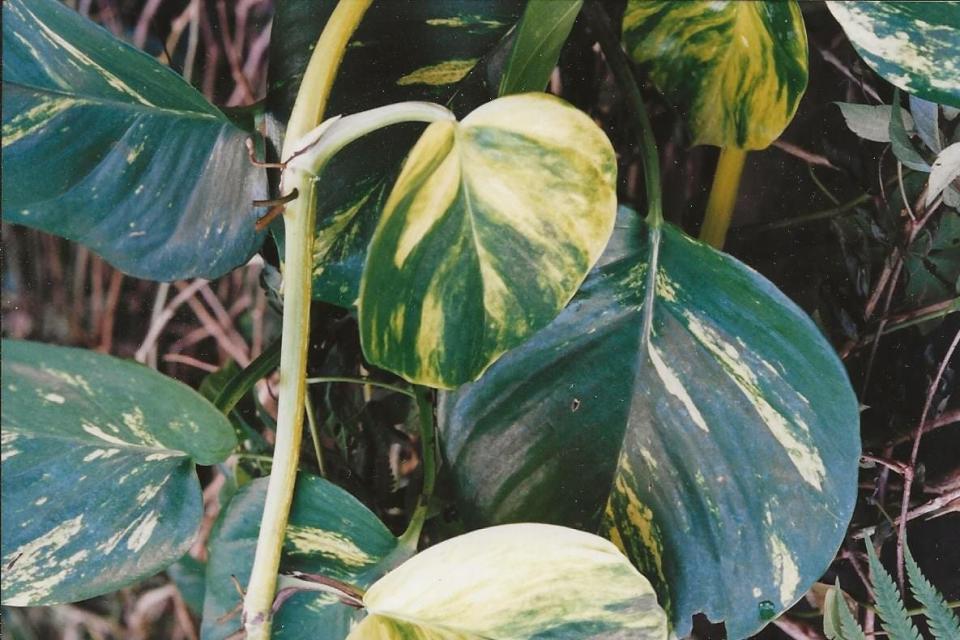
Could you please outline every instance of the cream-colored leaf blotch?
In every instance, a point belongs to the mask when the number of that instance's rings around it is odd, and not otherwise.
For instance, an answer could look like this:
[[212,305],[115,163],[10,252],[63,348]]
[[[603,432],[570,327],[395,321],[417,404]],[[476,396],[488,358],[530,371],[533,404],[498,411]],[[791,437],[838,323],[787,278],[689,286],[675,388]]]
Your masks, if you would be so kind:
[[651,585],[609,541],[592,534],[553,525],[537,524],[510,524],[476,531],[447,541],[418,554],[371,586],[363,600],[369,615],[350,635],[348,640],[381,640],[407,638],[438,640],[482,639],[491,640],[518,640],[533,637],[569,638],[634,638],[640,640],[661,640],[667,637],[666,615],[658,604]]

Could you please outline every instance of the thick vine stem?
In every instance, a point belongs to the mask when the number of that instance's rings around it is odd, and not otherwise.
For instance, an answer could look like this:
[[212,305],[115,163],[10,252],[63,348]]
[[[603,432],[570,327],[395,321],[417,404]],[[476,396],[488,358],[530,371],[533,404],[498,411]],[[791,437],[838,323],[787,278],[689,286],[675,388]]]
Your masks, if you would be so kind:
[[[285,218],[285,252],[284,297],[277,428],[273,462],[253,565],[244,601],[244,627],[248,640],[268,640],[271,634],[272,612],[281,552],[295,484],[303,421],[311,291],[312,249],[316,210],[314,181],[307,173],[294,172],[300,197],[288,205]],[[296,148],[290,148],[321,121],[336,74],[350,38],[373,0],[342,0],[332,13],[316,45],[305,73],[287,128],[282,157],[289,157]]]
[[700,239],[717,249],[723,248],[735,205],[741,176],[747,151],[737,147],[729,146],[721,149],[707,205],[705,217],[700,233]]

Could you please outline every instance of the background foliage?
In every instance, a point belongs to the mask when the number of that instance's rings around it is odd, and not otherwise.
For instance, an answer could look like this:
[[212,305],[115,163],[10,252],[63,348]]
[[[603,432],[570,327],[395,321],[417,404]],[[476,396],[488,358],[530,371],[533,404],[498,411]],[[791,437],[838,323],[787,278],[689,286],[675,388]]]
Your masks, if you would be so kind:
[[[913,238],[904,238],[897,222],[905,201],[916,200],[923,181],[908,171],[899,185],[893,155],[905,154],[902,138],[856,135],[833,102],[890,105],[894,98],[891,88],[861,60],[823,4],[804,4],[810,52],[809,86],[795,118],[772,148],[748,156],[734,227],[726,249],[770,279],[812,316],[842,357],[860,398],[864,452],[868,455],[860,473],[857,511],[835,562],[822,581],[831,585],[835,578],[860,603],[872,600],[862,577],[868,572],[862,536],[890,539],[885,512],[896,518],[904,488],[899,472],[907,465],[916,473],[908,530],[917,562],[950,602],[960,598],[960,549],[952,542],[960,520],[960,435],[955,363],[948,363],[937,384],[931,384],[959,324],[956,309],[960,235],[956,213],[931,220]],[[279,252],[268,243],[265,259],[211,283],[189,279],[167,287],[121,274],[82,247],[4,222],[3,336],[92,348],[121,357],[136,357],[196,387],[202,382],[214,398],[223,378],[214,370],[248,365],[277,335],[278,317],[272,302]],[[204,538],[210,535],[220,507],[234,492],[238,482],[268,472],[272,416],[276,415],[271,378],[230,413],[247,453],[204,472],[202,541],[171,569],[138,587],[49,611],[3,609],[4,628],[17,637],[194,637],[203,603]],[[241,108],[265,97],[272,0],[82,0],[67,3],[168,65],[217,105]],[[353,494],[398,534],[412,509],[418,461],[417,429],[405,394],[341,384],[315,384],[310,391],[319,438],[315,446],[307,438],[302,463]],[[549,88],[599,120],[620,153],[620,201],[638,206],[643,201],[636,133],[621,97],[594,47],[590,31],[581,19],[573,29]],[[667,219],[695,232],[705,200],[716,149],[690,146],[682,121],[653,87],[644,87],[663,161]],[[316,296],[310,375],[369,374],[390,379],[362,362],[354,318],[326,302],[342,303],[355,292],[338,288]],[[817,638],[822,590],[815,589],[762,637]],[[427,535],[434,542],[462,531],[461,516],[448,497],[453,478],[442,478]],[[371,138],[369,149],[382,165],[344,168],[373,174],[365,184],[372,194],[400,159],[377,151],[391,148],[391,140]],[[331,268],[342,269],[348,286],[359,265],[346,248],[333,248]],[[920,143],[930,139],[929,129],[923,129],[914,107],[903,131],[928,132],[911,146],[924,162],[933,158]],[[909,436],[925,413],[928,418],[916,461],[910,461]],[[721,630],[700,619],[694,627],[699,638],[721,637]],[[284,87],[273,87],[270,108],[283,113]],[[479,47],[494,47],[499,33],[477,38]],[[896,268],[893,252],[906,248],[903,267]],[[941,123],[949,136],[958,121]],[[452,88],[455,96],[470,96],[466,89]],[[384,553],[390,539],[378,532]]]

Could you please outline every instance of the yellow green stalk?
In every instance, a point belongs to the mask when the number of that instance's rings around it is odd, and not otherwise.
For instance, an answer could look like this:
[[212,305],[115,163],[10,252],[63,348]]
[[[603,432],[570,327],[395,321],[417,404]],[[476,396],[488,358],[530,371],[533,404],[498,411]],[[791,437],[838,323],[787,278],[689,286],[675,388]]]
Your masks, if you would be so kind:
[[705,217],[700,233],[700,239],[717,249],[723,248],[734,210],[747,150],[732,146],[722,147],[707,205]]

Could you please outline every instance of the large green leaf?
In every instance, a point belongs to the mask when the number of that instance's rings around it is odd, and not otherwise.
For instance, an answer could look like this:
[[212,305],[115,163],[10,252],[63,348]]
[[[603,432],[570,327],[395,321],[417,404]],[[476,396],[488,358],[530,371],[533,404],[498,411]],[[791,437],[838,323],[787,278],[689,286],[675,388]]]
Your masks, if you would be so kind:
[[653,82],[682,112],[696,144],[762,149],[778,137],[792,118],[807,84],[807,39],[800,10],[795,0],[782,1],[694,0],[683,2],[667,0],[629,0],[623,21],[623,41],[634,62],[647,65]]
[[369,249],[361,287],[359,310],[361,337],[365,356],[373,363],[420,384],[449,389],[474,379],[502,354],[550,322],[567,303],[599,257],[612,232],[616,211],[616,158],[609,140],[588,116],[556,97],[532,93],[497,99],[475,110],[461,122],[436,122],[427,129],[410,154],[388,200]]
[[[523,4],[517,0],[432,0],[428,2],[399,3],[394,0],[378,0],[372,5],[350,43],[332,91],[327,115],[349,114],[400,101],[424,100],[447,104],[459,113],[471,109],[495,94],[497,78],[490,81],[494,89],[488,89],[483,62],[502,46],[505,34],[520,16]],[[314,251],[313,296],[344,307],[352,307],[357,299],[366,250],[391,187],[404,158],[423,129],[422,125],[400,125],[372,134],[351,145],[326,165],[317,192],[319,206]],[[283,0],[277,7],[271,44],[269,107],[280,120],[286,121],[313,46],[336,2],[332,0]]]
[[500,81],[499,92],[500,96],[533,91],[542,91],[554,68],[583,4],[583,0],[529,0],[517,29],[517,33]]
[[632,567],[627,559],[609,542],[591,534],[546,524],[515,524],[486,529],[462,535],[425,550],[376,582],[362,598],[369,615],[349,636],[349,640],[400,640],[412,638],[440,640],[551,638],[561,640],[630,638],[640,640],[666,640],[667,632],[666,618],[648,581]]
[[654,585],[679,637],[689,634],[691,615],[702,611],[714,621],[725,620],[730,638],[746,637],[798,599],[828,565],[843,536],[854,505],[859,447],[857,402],[839,360],[808,317],[763,277],[730,257],[689,239],[671,226],[651,227],[638,223],[621,242],[552,324],[493,365],[480,381],[442,397],[439,414],[446,457],[454,473],[465,519],[473,525],[529,520],[557,523],[602,532],[620,546]]
[[960,10],[953,2],[923,2],[842,0],[827,2],[828,7],[843,29],[860,56],[883,78],[900,89],[936,103],[960,107],[960,64],[956,53],[960,48]]
[[249,134],[235,125],[171,70],[54,0],[10,0],[3,2],[3,219],[50,232],[87,245],[121,270],[142,278],[169,280],[197,276],[216,277],[243,263],[257,248],[263,236],[253,229],[257,214],[250,201],[266,194],[265,173],[249,164],[244,144]]
[[236,443],[230,425],[219,411],[189,388],[141,365],[81,350],[4,339],[2,367],[2,520],[3,603],[20,606],[76,601],[106,593],[160,571],[180,558],[191,544],[202,517],[202,500],[194,464],[213,464],[227,458]]
[[[298,479],[281,562],[281,572],[297,571],[318,574],[364,588],[382,575],[394,564],[406,559],[412,551],[401,545],[377,517],[347,492],[318,477],[301,474]],[[241,584],[246,584],[253,562],[268,479],[264,478],[253,481],[239,490],[221,516],[210,538],[202,633],[204,640],[220,640],[230,636],[241,627],[239,616],[222,619],[241,602],[230,576],[235,576]],[[343,640],[362,615],[355,609],[345,606],[330,594],[306,591],[294,595],[282,605],[273,622],[274,639]]]

